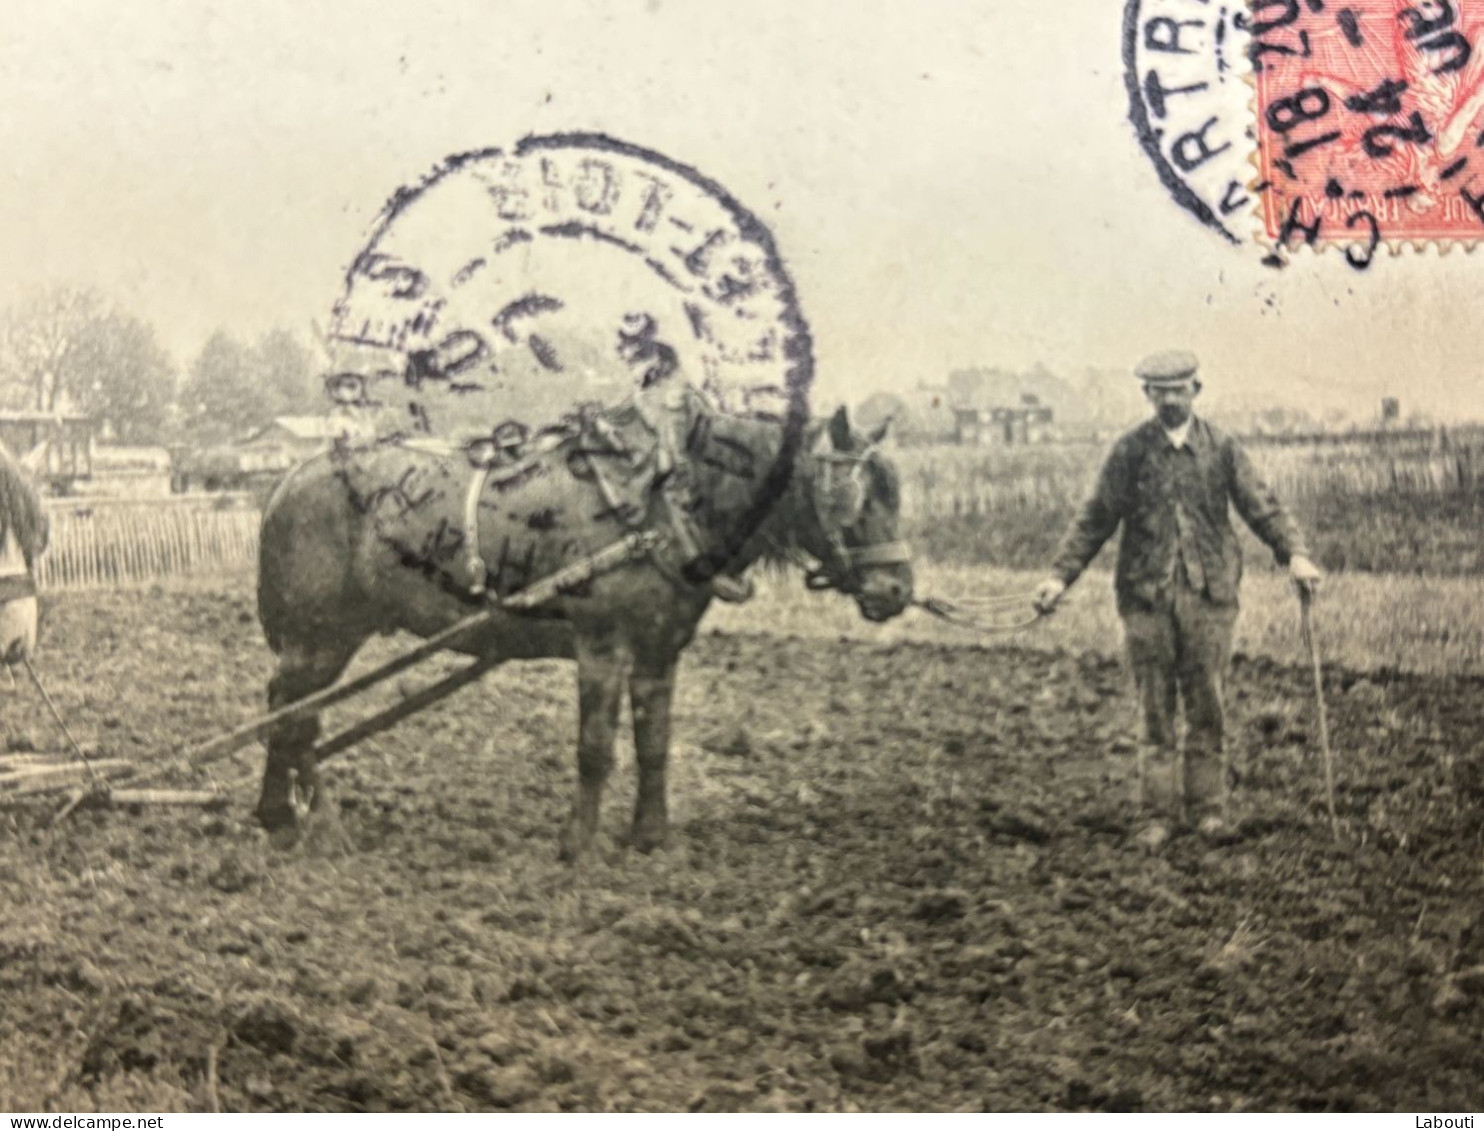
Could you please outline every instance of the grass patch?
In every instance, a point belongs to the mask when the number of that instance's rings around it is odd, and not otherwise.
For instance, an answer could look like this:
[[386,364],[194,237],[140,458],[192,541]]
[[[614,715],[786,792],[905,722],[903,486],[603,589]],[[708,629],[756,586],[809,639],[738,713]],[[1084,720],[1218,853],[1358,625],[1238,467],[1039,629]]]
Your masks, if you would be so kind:
[[[1484,574],[1484,544],[1477,535],[1484,521],[1484,444],[1477,440],[1440,447],[1405,438],[1396,442],[1275,446],[1249,445],[1248,451],[1305,532],[1316,560],[1329,571],[1469,576]],[[997,449],[945,447],[903,449],[893,455],[902,474],[904,532],[924,559],[957,565],[990,565],[1015,569],[1043,568],[1094,481],[1109,445],[1067,444]],[[1250,555],[1266,553],[1237,521]]]
[[[1484,591],[1473,579],[1347,574],[1329,576],[1314,613],[1324,661],[1356,672],[1399,671],[1435,674],[1484,674]],[[742,606],[714,606],[706,621],[707,629],[793,636],[992,645],[1000,641],[1044,651],[1064,650],[1114,656],[1122,655],[1122,632],[1113,597],[1111,575],[1098,569],[1081,578],[1055,616],[1013,636],[984,636],[943,624],[917,609],[886,625],[874,625],[859,616],[852,602],[837,595],[809,593],[794,576],[759,576],[757,600]],[[1308,662],[1299,637],[1299,604],[1284,574],[1262,571],[1245,579],[1235,650],[1290,666]],[[920,596],[1025,594],[1028,613],[1030,595],[1044,571],[927,564],[918,567],[916,587]]]

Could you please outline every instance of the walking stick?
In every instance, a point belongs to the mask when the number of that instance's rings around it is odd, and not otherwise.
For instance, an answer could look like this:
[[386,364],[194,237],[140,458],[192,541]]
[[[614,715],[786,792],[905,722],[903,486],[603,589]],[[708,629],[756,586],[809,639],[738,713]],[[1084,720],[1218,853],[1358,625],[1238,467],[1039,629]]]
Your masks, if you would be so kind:
[[1332,834],[1338,836],[1338,823],[1335,802],[1335,784],[1332,752],[1329,734],[1321,661],[1317,639],[1314,629],[1312,613],[1314,594],[1312,587],[1301,583],[1299,590],[1301,609],[1301,628],[1303,640],[1308,653],[1312,669],[1316,703],[1319,738],[1324,765],[1327,807]]

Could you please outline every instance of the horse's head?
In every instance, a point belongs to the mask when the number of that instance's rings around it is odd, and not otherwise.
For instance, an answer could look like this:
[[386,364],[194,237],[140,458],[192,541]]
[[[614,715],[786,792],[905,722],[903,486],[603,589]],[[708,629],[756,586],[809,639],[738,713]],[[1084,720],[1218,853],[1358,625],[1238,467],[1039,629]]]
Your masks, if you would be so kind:
[[794,533],[797,544],[821,563],[807,573],[806,584],[815,589],[834,588],[853,597],[865,618],[883,622],[905,611],[913,596],[913,577],[908,549],[898,536],[900,493],[897,471],[879,448],[887,428],[886,422],[867,436],[853,430],[846,411],[842,406],[822,429],[811,430],[809,445],[800,462],[797,481],[805,497],[804,513]]

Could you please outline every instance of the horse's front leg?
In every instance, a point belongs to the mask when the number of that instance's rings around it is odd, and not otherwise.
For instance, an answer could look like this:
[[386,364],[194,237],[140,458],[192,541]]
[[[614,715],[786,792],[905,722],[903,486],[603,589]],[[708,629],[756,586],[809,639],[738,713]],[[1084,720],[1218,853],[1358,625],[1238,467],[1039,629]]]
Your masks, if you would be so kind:
[[621,695],[629,660],[628,652],[613,636],[592,637],[578,631],[576,644],[579,710],[579,728],[577,757],[579,782],[572,812],[562,836],[561,853],[563,859],[576,860],[590,849],[597,830],[602,793],[613,764],[613,751]]
[[637,656],[630,682],[630,688],[638,772],[638,785],[632,832],[632,845],[640,851],[647,852],[665,845],[668,829],[667,788],[666,772],[671,730],[671,713],[678,657],[672,654]]

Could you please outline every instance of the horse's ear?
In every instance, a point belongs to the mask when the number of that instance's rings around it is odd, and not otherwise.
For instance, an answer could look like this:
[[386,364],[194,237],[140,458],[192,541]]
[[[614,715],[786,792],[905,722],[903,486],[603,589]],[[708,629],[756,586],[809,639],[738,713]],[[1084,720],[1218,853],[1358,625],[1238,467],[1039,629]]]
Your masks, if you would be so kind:
[[835,450],[840,451],[850,451],[852,435],[847,409],[841,405],[831,417],[828,428],[829,437]]
[[879,425],[868,434],[868,439],[871,444],[876,445],[882,442],[885,438],[894,419],[893,415],[888,415]]

